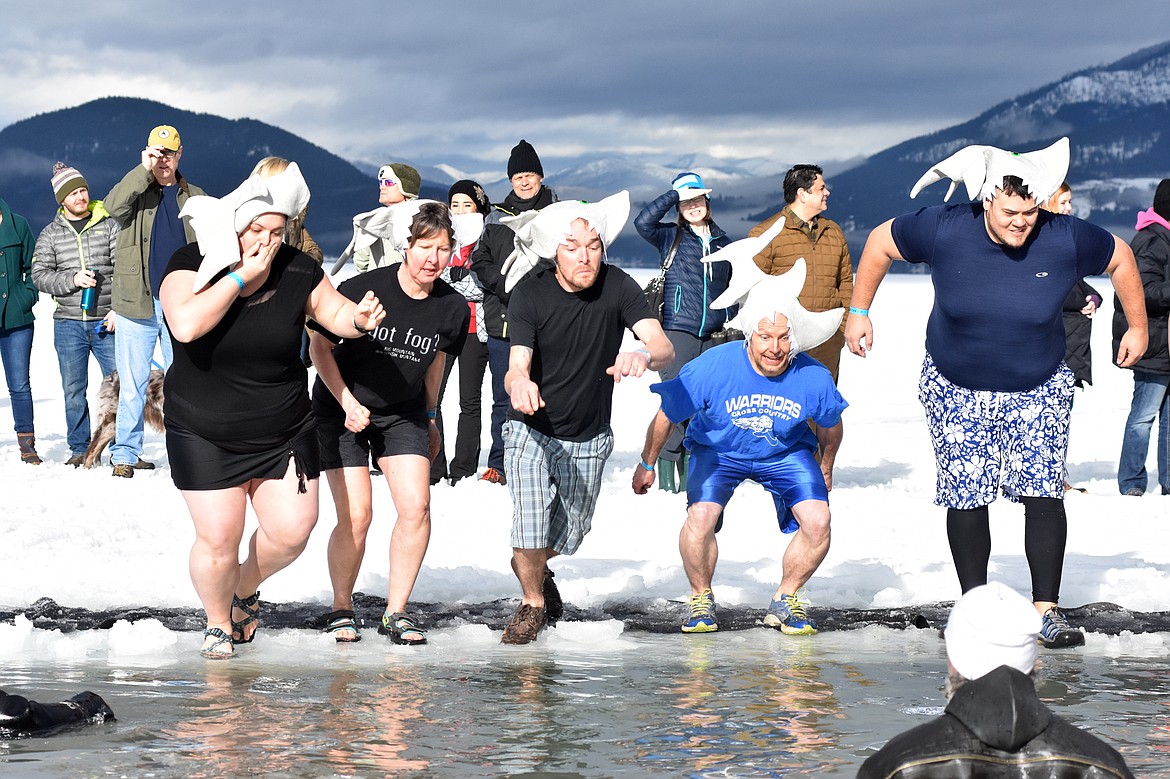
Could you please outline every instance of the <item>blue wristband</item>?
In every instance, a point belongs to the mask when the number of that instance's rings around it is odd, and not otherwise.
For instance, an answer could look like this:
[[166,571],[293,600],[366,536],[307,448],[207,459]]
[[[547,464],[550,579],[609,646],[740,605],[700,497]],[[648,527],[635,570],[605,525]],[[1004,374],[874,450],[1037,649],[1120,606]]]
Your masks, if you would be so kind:
[[437,416],[437,412],[434,408],[426,411],[426,415],[429,420],[435,420]]
[[233,271],[227,274],[227,278],[234,280],[238,285],[240,291],[243,291],[246,285],[245,281],[238,273]]
[[869,315],[869,309],[863,309],[850,306],[849,309],[849,313],[854,315],[867,316]]
[[655,467],[644,462],[644,461],[640,460],[639,466],[647,471],[654,471]]

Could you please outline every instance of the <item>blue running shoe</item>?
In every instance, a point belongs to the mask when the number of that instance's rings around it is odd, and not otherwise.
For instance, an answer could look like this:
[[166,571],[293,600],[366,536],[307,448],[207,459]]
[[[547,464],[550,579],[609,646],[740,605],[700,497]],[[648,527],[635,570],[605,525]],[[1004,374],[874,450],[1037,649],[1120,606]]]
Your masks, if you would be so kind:
[[798,594],[788,595],[783,593],[778,599],[772,600],[764,618],[764,623],[769,626],[775,628],[788,635],[811,635],[817,632],[816,624],[808,616],[805,611],[805,604],[799,599]]
[[701,594],[689,596],[690,616],[681,627],[683,633],[701,633],[714,632],[718,630],[718,626],[715,613],[716,605],[711,589],[705,589]]
[[1054,606],[1043,615],[1041,628],[1037,641],[1046,648],[1063,648],[1083,645],[1085,641],[1084,634],[1079,630],[1072,627],[1065,616]]

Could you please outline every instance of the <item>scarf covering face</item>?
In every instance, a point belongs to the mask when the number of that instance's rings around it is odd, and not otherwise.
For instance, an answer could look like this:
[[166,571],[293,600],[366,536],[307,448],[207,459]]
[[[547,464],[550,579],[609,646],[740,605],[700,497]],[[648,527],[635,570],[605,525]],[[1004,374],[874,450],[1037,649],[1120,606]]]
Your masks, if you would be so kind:
[[630,194],[624,190],[594,203],[582,201],[562,201],[551,204],[538,211],[528,211],[499,220],[514,232],[514,249],[504,262],[502,268],[506,278],[505,289],[508,293],[541,259],[555,258],[558,245],[564,243],[574,221],[583,219],[596,231],[607,249],[621,231],[629,217],[630,207]]
[[789,337],[793,355],[826,342],[838,329],[845,309],[838,308],[822,312],[810,312],[800,304],[798,297],[804,286],[806,277],[806,263],[800,258],[788,272],[775,276],[764,273],[753,260],[783,229],[785,218],[779,218],[760,236],[735,241],[705,258],[703,262],[725,261],[732,263],[732,277],[728,289],[711,303],[712,310],[740,304],[738,314],[728,322],[729,326],[742,330],[748,338],[757,330],[760,320],[766,319],[774,322],[777,314],[783,314],[789,321]]
[[257,175],[251,176],[231,193],[221,199],[208,196],[191,196],[180,212],[180,217],[188,217],[203,257],[194,279],[192,292],[198,292],[219,272],[240,262],[239,235],[258,217],[267,213],[279,213],[290,219],[297,216],[306,208],[310,198],[310,192],[297,163],[293,162],[285,170],[274,176],[263,178]]
[[409,241],[412,223],[420,208],[425,204],[439,202],[433,200],[413,199],[378,208],[367,212],[357,214],[353,219],[353,237],[332,268],[330,274],[336,274],[356,251],[367,248],[384,239],[388,240],[401,252]]
[[1044,149],[1026,153],[1014,153],[990,146],[974,145],[964,147],[930,169],[916,182],[910,193],[912,199],[925,187],[945,178],[952,179],[944,201],[948,201],[960,182],[964,183],[970,200],[989,200],[994,198],[996,189],[1002,187],[1004,176],[1015,176],[1021,179],[1037,203],[1045,202],[1057,191],[1066,177],[1070,161],[1070,143],[1066,136]]

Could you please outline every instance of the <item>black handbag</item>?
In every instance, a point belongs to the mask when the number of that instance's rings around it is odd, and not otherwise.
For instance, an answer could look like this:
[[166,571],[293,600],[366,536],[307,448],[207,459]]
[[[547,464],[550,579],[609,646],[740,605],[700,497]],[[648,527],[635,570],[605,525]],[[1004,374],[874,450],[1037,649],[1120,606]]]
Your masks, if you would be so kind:
[[676,229],[676,235],[669,250],[660,267],[660,271],[644,288],[643,292],[652,311],[659,321],[663,321],[664,307],[665,275],[672,264],[682,238],[682,227]]

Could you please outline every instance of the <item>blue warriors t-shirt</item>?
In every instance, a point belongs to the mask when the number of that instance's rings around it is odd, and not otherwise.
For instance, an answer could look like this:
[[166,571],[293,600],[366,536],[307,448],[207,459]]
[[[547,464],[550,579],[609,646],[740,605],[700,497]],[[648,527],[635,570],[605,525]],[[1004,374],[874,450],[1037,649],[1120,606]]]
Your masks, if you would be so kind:
[[1033,231],[1025,245],[1017,250],[995,243],[987,233],[982,203],[930,207],[893,219],[891,234],[902,259],[929,265],[936,298],[927,325],[926,347],[941,374],[949,381],[966,389],[1017,392],[1033,389],[1051,377],[1062,361],[1066,348],[1061,305],[1080,278],[1105,272],[1116,246],[1111,233],[1077,218],[1040,211]]
[[828,370],[818,362],[804,354],[798,354],[784,373],[771,378],[760,375],[751,364],[743,340],[711,348],[685,365],[675,379],[652,385],[651,390],[661,396],[662,410],[672,422],[690,419],[684,444],[689,450],[698,445],[712,448],[727,456],[754,461],[772,459],[798,448],[817,449],[816,436],[806,422],[810,419],[820,426],[829,427],[836,425],[848,404],[839,393]]

